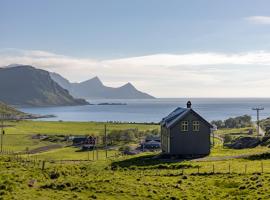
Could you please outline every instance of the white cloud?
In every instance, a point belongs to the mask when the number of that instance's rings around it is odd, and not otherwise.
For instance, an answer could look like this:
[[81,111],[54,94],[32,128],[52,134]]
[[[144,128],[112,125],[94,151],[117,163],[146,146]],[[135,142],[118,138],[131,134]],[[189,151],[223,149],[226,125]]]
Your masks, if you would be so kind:
[[236,54],[209,53],[199,53],[181,54],[177,55],[171,54],[160,54],[145,56],[120,59],[108,61],[105,61],[110,64],[114,64],[114,63],[123,65],[127,64],[136,66],[140,65],[149,66],[168,66],[187,65],[192,66],[215,65],[227,64],[242,65],[253,64],[270,65],[270,52],[260,51],[255,52],[248,52]]
[[[198,97],[206,96],[210,97],[225,96],[269,96],[267,92],[270,85],[270,81],[267,80],[270,75],[270,52],[266,51],[246,52],[234,54],[217,53],[213,52],[205,53],[173,54],[159,54],[137,57],[107,60],[100,60],[84,58],[79,58],[42,51],[14,50],[0,50],[0,66],[5,66],[12,63],[27,64],[32,65],[47,70],[59,73],[66,77],[72,81],[80,81],[85,80],[97,75],[107,84],[114,86],[118,86],[127,82],[131,82],[139,89],[150,93],[150,94],[162,97],[185,97],[189,96]],[[254,93],[254,88],[258,88]]]
[[270,16],[251,16],[246,18],[245,19],[247,20],[251,22],[251,23],[258,24],[269,24],[270,26]]

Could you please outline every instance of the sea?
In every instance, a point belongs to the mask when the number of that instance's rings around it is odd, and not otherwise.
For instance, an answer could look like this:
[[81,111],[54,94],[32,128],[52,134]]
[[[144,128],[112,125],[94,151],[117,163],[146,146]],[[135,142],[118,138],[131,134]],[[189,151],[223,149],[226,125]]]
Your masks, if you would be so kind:
[[[158,98],[156,99],[134,99],[130,100],[124,99],[110,99],[88,100],[93,105],[77,106],[51,107],[27,107],[19,108],[23,111],[28,113],[44,115],[54,115],[56,117],[39,119],[37,120],[52,121],[80,121],[89,122],[87,121],[104,122],[110,121],[119,122],[131,122],[142,123],[146,122],[149,123],[153,122],[156,123],[161,121],[161,119],[178,107],[186,107],[186,103],[189,99],[192,103],[192,108],[202,116],[209,121],[216,120],[223,120],[232,117],[240,116],[246,114],[252,116],[252,120],[256,120],[256,111],[251,108],[262,107],[265,109],[260,112],[260,119],[270,117],[270,98]],[[115,104],[121,103],[126,105],[97,105],[101,103],[110,103],[108,104],[117,103]]]

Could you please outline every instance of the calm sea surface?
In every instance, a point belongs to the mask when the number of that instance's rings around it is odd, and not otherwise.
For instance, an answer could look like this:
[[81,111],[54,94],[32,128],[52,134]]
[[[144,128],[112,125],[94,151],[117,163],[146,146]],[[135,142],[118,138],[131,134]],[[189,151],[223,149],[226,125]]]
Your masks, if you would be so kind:
[[35,114],[40,114],[44,115],[51,114],[58,116],[54,118],[42,119],[48,121],[56,121],[60,120],[67,121],[110,121],[133,122],[158,122],[165,116],[177,107],[186,107],[187,100],[192,100],[192,108],[208,120],[227,119],[225,118],[238,116],[246,114],[251,115],[255,119],[257,114],[251,109],[254,107],[261,106],[265,108],[261,113],[261,118],[265,118],[270,116],[270,98],[199,98],[189,99],[179,98],[181,99],[172,98],[170,99],[162,99],[140,100],[90,100],[90,102],[95,104],[107,102],[112,103],[127,103],[127,105],[94,105],[80,106],[58,107],[34,108],[21,108],[22,111]]

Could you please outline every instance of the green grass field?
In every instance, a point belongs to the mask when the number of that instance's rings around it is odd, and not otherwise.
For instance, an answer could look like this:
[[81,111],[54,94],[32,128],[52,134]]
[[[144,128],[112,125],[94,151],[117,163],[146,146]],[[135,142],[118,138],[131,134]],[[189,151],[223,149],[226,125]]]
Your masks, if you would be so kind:
[[[53,134],[74,135],[95,135],[104,134],[104,127],[105,123],[97,122],[55,122],[33,121],[20,121],[18,122],[10,122],[6,123],[15,126],[13,127],[6,128],[6,133],[9,134]],[[137,128],[139,131],[143,131],[155,129],[159,129],[159,125],[137,124],[129,124],[125,123],[121,124],[111,123],[106,123],[107,131],[114,130],[133,129]]]
[[223,136],[222,135],[230,134],[233,135],[247,135],[249,131],[249,130],[253,130],[253,133],[256,134],[256,130],[255,127],[247,127],[245,128],[233,128],[229,129],[229,128],[220,129],[216,131],[215,130],[215,134]]
[[[45,171],[41,171],[41,163],[35,166],[29,162],[17,162],[14,156],[0,156],[0,199],[38,199],[42,200],[53,199],[115,199],[119,200],[134,199],[216,199],[269,199],[270,175],[270,155],[224,160],[216,161],[212,159],[230,156],[249,155],[268,152],[268,147],[258,147],[250,149],[236,150],[224,148],[220,139],[215,138],[215,145],[212,149],[210,155],[204,160],[188,160],[184,161],[178,160],[162,160],[152,159],[159,153],[143,153],[133,156],[119,156],[118,149],[108,151],[108,159],[103,149],[98,149],[98,157],[96,151],[82,152],[79,148],[71,147],[65,147],[31,155],[21,155],[24,160],[46,160]],[[23,150],[27,147],[31,149],[52,144],[52,143],[30,138],[35,134],[98,134],[103,134],[104,123],[50,122],[41,122],[23,121],[15,124],[14,128],[8,128],[4,139],[4,147],[8,148],[12,146],[13,150]],[[137,128],[141,130],[148,130],[160,128],[156,125],[128,124],[107,124],[108,130]],[[243,129],[226,130],[219,130],[219,135],[234,133],[243,134]],[[84,160],[84,162],[63,161],[64,160]],[[61,162],[51,162],[50,160],[57,160]]]
[[[54,143],[46,141],[41,141],[37,139],[32,139],[31,136],[37,134],[60,135],[67,135],[71,134],[76,135],[104,135],[104,123],[88,122],[53,122],[31,121],[20,121],[18,122],[9,122],[10,125],[15,125],[12,127],[6,128],[6,134],[4,137],[4,149],[11,151],[23,151],[27,149],[31,150],[40,147],[49,145]],[[43,153],[35,154],[39,159],[64,160],[70,159],[73,160],[84,160],[88,159],[88,152],[80,152],[78,148],[70,147],[64,147],[66,148],[57,149]],[[211,157],[233,156],[247,154],[262,153],[268,151],[268,147],[258,147],[250,149],[235,150],[235,149],[224,148],[220,140],[215,137],[215,146],[211,150],[210,158]],[[108,132],[112,130],[137,129],[141,131],[151,130],[155,129],[159,129],[159,125],[137,124],[122,124],[106,123]],[[246,134],[250,128],[242,128],[238,129],[223,129],[219,130],[214,134],[219,135],[224,135],[234,133],[242,134]],[[102,158],[102,154],[101,152],[100,158]]]
[[[50,151],[37,154],[30,155],[30,157],[41,160],[105,160],[106,158],[106,154],[105,150],[101,150],[95,151],[97,150],[91,151],[80,151],[79,148],[73,147],[65,147],[60,149],[52,150]],[[119,152],[118,150],[109,150],[108,149],[107,154],[108,159],[118,156]]]
[[[3,140],[3,149],[11,151],[23,151],[26,149],[30,150],[36,148],[52,144],[51,142],[41,141],[37,139],[31,139],[32,135],[40,134],[53,135],[104,135],[104,127],[105,123],[87,122],[54,122],[32,121],[26,121],[12,122],[6,122],[5,125],[11,125],[14,127],[5,128],[5,133]],[[111,123],[106,123],[107,128],[107,132],[115,130],[138,129],[140,131],[144,131],[156,129],[160,129],[158,125],[138,124],[129,124],[125,123],[121,124]],[[63,152],[66,150],[62,150]]]
[[[122,157],[116,160],[99,161],[79,164],[68,163],[64,164],[55,164],[47,165],[43,172],[40,167],[14,162],[6,161],[2,158],[0,164],[0,169],[2,173],[0,175],[0,199],[38,199],[42,200],[53,199],[140,199],[244,199],[269,199],[270,175],[270,160],[259,160],[255,161],[240,159],[236,159],[228,161],[208,162],[196,162],[190,161],[167,163],[161,161],[155,164],[144,162],[143,168],[136,166],[136,162],[131,162],[132,159],[152,155],[151,153],[138,156],[134,156]],[[118,168],[111,171],[111,167],[114,162],[119,163],[124,162],[131,164],[123,168]],[[262,173],[261,163],[263,163],[264,168]],[[213,174],[213,164],[215,169]],[[245,172],[245,166],[247,166],[247,170]]]

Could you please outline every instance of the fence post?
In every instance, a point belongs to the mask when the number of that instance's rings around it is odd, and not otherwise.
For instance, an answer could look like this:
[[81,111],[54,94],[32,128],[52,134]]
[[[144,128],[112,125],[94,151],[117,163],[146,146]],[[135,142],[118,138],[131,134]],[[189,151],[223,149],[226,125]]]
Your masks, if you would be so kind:
[[229,175],[231,172],[231,166],[229,162]]
[[261,173],[264,173],[263,162],[261,162]]
[[197,169],[197,174],[201,173],[200,172],[200,166],[198,166]]
[[245,164],[245,174],[247,174],[247,164]]
[[46,169],[45,168],[45,160],[43,160],[42,163],[42,170]]
[[213,167],[213,175],[215,172],[215,168],[214,163],[212,167]]
[[97,149],[98,145],[98,137],[97,135],[96,142],[96,146],[95,144],[96,148],[96,160],[100,159],[98,157],[98,147]]

